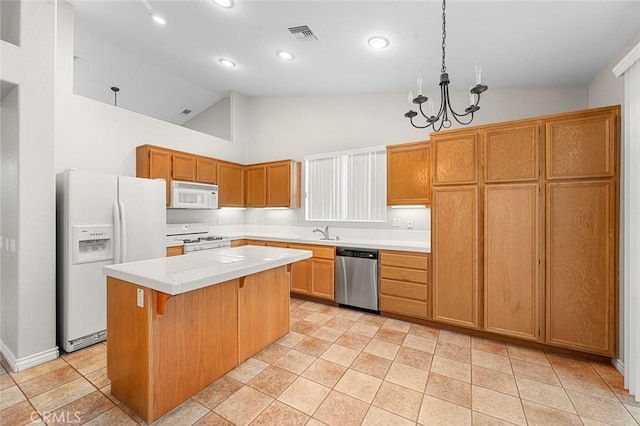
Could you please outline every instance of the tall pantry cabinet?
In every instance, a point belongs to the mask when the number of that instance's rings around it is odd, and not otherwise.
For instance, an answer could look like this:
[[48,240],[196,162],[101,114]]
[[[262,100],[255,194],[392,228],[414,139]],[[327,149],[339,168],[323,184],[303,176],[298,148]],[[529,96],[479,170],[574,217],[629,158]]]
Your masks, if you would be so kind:
[[432,134],[433,161],[432,240],[433,285],[432,296],[433,320],[571,349],[615,357],[617,274],[619,107],[608,107]]

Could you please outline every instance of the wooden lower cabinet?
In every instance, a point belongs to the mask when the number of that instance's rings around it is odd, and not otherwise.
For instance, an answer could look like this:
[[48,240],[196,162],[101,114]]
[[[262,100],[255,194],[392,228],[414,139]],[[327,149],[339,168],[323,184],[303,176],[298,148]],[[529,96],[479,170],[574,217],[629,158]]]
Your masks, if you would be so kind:
[[166,257],[168,257],[180,255],[184,254],[182,246],[177,246],[173,247],[167,247],[166,250]]
[[247,245],[247,244],[246,240],[242,239],[238,240],[232,240],[230,243],[231,247],[235,247]]
[[245,240],[245,245],[264,246],[268,245],[267,244],[266,241],[260,240]]
[[428,319],[428,273],[429,255],[421,253],[389,251],[380,251],[380,307],[380,311],[394,313],[424,319]]
[[291,292],[294,294],[299,294],[327,300],[335,301],[335,247],[303,245],[299,244],[289,244],[287,247],[304,250],[309,250],[313,252],[313,258],[294,263],[291,267]]

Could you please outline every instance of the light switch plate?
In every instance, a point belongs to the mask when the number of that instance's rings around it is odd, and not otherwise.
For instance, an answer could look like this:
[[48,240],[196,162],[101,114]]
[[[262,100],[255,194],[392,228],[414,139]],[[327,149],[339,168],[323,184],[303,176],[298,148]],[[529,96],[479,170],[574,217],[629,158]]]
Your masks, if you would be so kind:
[[396,217],[395,217],[393,218],[392,219],[392,226],[395,227],[400,227],[400,218]]
[[139,288],[137,290],[137,306],[143,308],[144,306],[144,290]]

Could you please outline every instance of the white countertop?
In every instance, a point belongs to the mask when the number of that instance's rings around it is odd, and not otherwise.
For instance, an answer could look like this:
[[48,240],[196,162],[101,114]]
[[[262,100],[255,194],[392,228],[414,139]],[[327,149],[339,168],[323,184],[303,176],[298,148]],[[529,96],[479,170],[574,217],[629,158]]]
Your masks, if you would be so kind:
[[103,267],[103,273],[108,276],[126,281],[171,295],[175,295],[264,271],[312,257],[312,251],[258,246],[241,246],[233,248],[221,248],[213,250],[208,250],[181,256],[167,257],[107,266]]

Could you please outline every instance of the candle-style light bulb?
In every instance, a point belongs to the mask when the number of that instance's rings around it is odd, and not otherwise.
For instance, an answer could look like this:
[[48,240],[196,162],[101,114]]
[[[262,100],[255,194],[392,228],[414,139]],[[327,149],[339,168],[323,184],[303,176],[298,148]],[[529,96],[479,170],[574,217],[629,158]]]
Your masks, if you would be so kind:
[[421,73],[419,73],[419,75],[417,79],[418,92],[418,96],[422,96],[423,94],[423,79],[421,75]]
[[412,92],[413,91],[409,91],[408,96],[408,103],[409,101],[410,105],[412,105],[413,97],[414,99]]
[[432,100],[430,98],[428,101],[428,105],[430,113],[430,117],[433,117],[434,115],[434,105]]
[[479,62],[476,62],[475,67],[475,73],[476,81],[476,85],[481,85],[481,75],[482,71],[481,66]]
[[471,106],[475,105],[475,97],[473,93],[471,92],[472,88],[473,87],[470,87],[469,92],[469,96],[470,104]]

